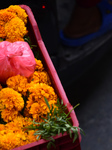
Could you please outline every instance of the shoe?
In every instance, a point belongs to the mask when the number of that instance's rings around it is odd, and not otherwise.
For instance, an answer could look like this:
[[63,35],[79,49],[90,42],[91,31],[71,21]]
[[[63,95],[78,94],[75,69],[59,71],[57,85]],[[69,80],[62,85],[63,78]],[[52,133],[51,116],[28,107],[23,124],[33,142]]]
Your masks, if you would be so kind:
[[60,32],[60,37],[61,43],[67,46],[75,47],[80,46],[98,37],[99,37],[104,34],[111,30],[112,30],[112,5],[109,4],[107,0],[105,0],[101,1],[101,2],[97,4],[97,6],[99,9],[101,13],[102,17],[102,24],[99,30],[98,31],[91,34],[89,34],[80,38],[75,39],[71,38],[69,38],[65,37],[62,30]]

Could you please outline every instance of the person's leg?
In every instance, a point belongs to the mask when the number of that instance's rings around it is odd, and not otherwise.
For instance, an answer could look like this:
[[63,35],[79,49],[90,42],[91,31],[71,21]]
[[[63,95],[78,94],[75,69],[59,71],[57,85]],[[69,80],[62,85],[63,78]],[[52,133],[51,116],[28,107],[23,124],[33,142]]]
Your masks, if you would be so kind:
[[64,34],[66,37],[73,38],[78,38],[94,32],[95,32],[100,28],[101,24],[101,17],[100,13],[98,9],[95,5],[99,2],[101,1],[99,0],[77,0],[76,3],[75,7],[71,16],[70,20],[67,25],[64,29]]

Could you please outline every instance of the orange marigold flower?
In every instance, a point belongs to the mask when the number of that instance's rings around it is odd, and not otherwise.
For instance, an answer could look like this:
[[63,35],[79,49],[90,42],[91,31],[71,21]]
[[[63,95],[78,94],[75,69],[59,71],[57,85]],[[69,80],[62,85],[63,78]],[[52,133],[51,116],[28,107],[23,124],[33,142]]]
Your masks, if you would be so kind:
[[27,22],[27,18],[28,16],[24,9],[23,9],[18,5],[11,5],[6,9],[8,12],[12,12],[12,13],[17,15],[26,25]]
[[24,111],[24,115],[27,117],[31,117],[31,114],[29,113],[31,105],[35,102],[31,99],[30,99],[25,103],[27,103],[26,107]]
[[4,124],[0,124],[0,131],[4,130],[5,129],[5,125]]
[[0,103],[2,103],[5,107],[6,108],[10,110],[14,108],[15,110],[20,111],[23,109],[24,105],[24,101],[22,97],[21,98],[21,94],[16,91],[12,89],[7,87],[8,88],[3,88],[0,92]]
[[11,19],[17,17],[17,15],[11,12],[9,12],[5,9],[1,9],[0,12],[0,21],[3,21],[5,23],[9,22]]
[[35,57],[36,65],[36,66],[35,70],[42,71],[44,70],[43,64],[42,64],[41,60],[37,60]]
[[8,39],[7,37],[5,40],[11,42],[12,43],[18,41],[24,41],[24,39],[20,37],[15,37],[14,39],[12,38]]
[[27,33],[28,32],[24,23],[20,18],[16,17],[10,20],[10,21],[5,24],[5,26],[6,38],[13,41],[18,38],[23,38]]
[[0,20],[0,38],[5,38],[6,37],[5,28],[4,29],[5,25],[5,22],[4,22]]
[[26,86],[28,82],[26,77],[19,75],[15,75],[17,76],[13,76],[9,78],[8,78],[6,82],[7,86],[11,88],[25,96],[27,91],[27,90]]
[[35,131],[33,130],[31,130],[27,132],[25,132],[24,127],[25,127],[32,124],[31,119],[29,118],[23,117],[21,116],[14,119],[14,120],[10,122],[5,125],[1,125],[0,123],[0,149],[3,150],[9,150],[14,148],[17,147],[28,144],[28,143],[35,142],[36,140],[36,136],[33,135]]
[[29,91],[30,93],[28,100],[29,99],[31,98],[34,102],[38,102],[42,100],[44,101],[44,97],[45,97],[49,100],[47,101],[53,100],[57,101],[57,96],[53,88],[53,87],[50,86],[44,83],[40,83],[40,85],[38,82],[37,84],[33,84],[33,86],[29,87]]
[[0,112],[4,110],[5,107],[2,103],[1,101],[0,103]]
[[[31,105],[30,112],[29,113],[33,115],[31,116],[35,119],[36,119],[41,116],[41,108],[39,104],[38,103],[34,103]],[[38,121],[39,121],[39,120],[38,119]]]
[[45,71],[40,71],[42,72],[38,71],[35,71],[33,74],[32,78],[31,79],[31,84],[34,83],[44,83],[50,85],[51,84],[49,76],[47,72]]
[[1,115],[2,119],[6,122],[12,121],[14,119],[18,116],[18,111],[14,109],[9,110],[11,109],[4,109],[1,113]]
[[44,114],[45,116],[49,110],[45,102],[44,97],[46,97],[50,104],[50,105],[54,105],[57,101],[57,96],[53,88],[50,86],[44,83],[36,83],[38,84],[33,84],[33,86],[29,87],[29,89],[30,95],[29,95],[26,107],[29,111],[30,114],[32,114],[32,117],[37,119],[38,121],[41,113],[41,118]]
[[[0,147],[2,147],[2,150],[10,150],[16,147],[22,146],[21,145],[22,141],[23,141],[27,140],[27,136],[25,136],[25,133],[20,130],[19,132],[16,132],[16,135],[13,130],[8,130],[7,133],[1,136],[0,137],[1,141],[0,139]],[[6,133],[6,130],[5,131]]]
[[[38,136],[34,136],[35,130],[31,130],[29,131],[28,132],[28,136],[27,134],[28,139],[28,143],[31,143],[37,141],[37,138],[36,137]],[[40,139],[41,138],[38,139],[39,141]]]
[[14,119],[12,119],[14,120],[6,124],[6,127],[11,130],[11,129],[15,129],[13,130],[17,131],[21,129],[24,130],[23,127],[30,125],[32,123],[31,120],[32,122],[31,118],[30,118],[25,117],[24,119],[24,117],[20,115],[21,116],[18,116]]

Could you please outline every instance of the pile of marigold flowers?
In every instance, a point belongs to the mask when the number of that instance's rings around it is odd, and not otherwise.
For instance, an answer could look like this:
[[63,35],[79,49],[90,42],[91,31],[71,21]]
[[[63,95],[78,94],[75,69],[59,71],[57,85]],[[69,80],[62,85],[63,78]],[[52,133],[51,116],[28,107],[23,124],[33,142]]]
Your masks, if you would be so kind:
[[39,122],[43,122],[42,121],[41,117],[46,118],[47,113],[49,110],[45,102],[44,98],[46,97],[49,102],[50,106],[56,104],[57,100],[57,95],[51,85],[51,82],[49,76],[45,70],[41,61],[36,59],[36,66],[35,71],[31,77],[29,78],[19,75],[13,76],[7,79],[6,83],[6,87],[2,87],[2,85],[0,85],[0,112],[1,116],[0,133],[0,149],[3,150],[8,150],[36,141],[36,137],[33,135],[35,131],[31,130],[26,132],[27,131],[23,128],[33,123],[31,121],[34,119]]
[[24,41],[24,36],[27,35],[28,32],[26,27],[27,21],[27,15],[24,9],[23,9],[18,5],[10,5],[9,7],[5,9],[1,9],[0,12],[0,37],[1,41],[5,40],[11,42],[20,41]]
[[[48,74],[45,70],[42,61],[35,58],[36,64],[35,70],[33,74],[28,79],[24,76],[18,75],[9,77],[6,82],[6,85],[4,85],[0,84],[0,150],[10,150],[17,147],[36,141],[36,136],[34,136],[34,130],[26,131],[25,127],[31,125],[33,120],[35,119],[35,121],[39,122],[43,122],[42,118],[46,118],[47,114],[49,110],[45,102],[45,98],[47,98],[49,105],[56,107],[57,106],[53,105],[57,103],[57,94],[56,94],[54,89],[53,88]],[[11,42],[20,41],[24,41],[24,37],[29,34],[28,33],[26,25],[27,25],[27,17],[28,17],[24,9],[17,5],[12,5],[8,7],[8,8],[0,10],[0,41],[7,41]]]

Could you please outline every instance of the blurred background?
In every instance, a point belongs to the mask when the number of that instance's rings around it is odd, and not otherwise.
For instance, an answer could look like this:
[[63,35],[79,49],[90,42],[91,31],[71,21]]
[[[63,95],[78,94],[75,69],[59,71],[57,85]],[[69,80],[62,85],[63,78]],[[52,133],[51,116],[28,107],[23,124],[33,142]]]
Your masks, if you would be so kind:
[[2,9],[14,4],[26,4],[31,8],[37,22],[41,35],[46,47],[55,67],[63,86],[70,102],[73,106],[80,102],[80,105],[75,110],[80,126],[84,131],[86,135],[82,137],[81,146],[82,150],[112,150],[112,116],[111,118],[112,110],[112,51],[112,32],[107,33],[101,37],[94,40],[82,46],[73,48],[74,47],[68,47],[61,44],[59,36],[59,31],[62,30],[68,21],[72,11],[75,1],[73,0],[36,0],[38,1],[32,0],[12,0],[8,1],[2,1],[0,8]]

